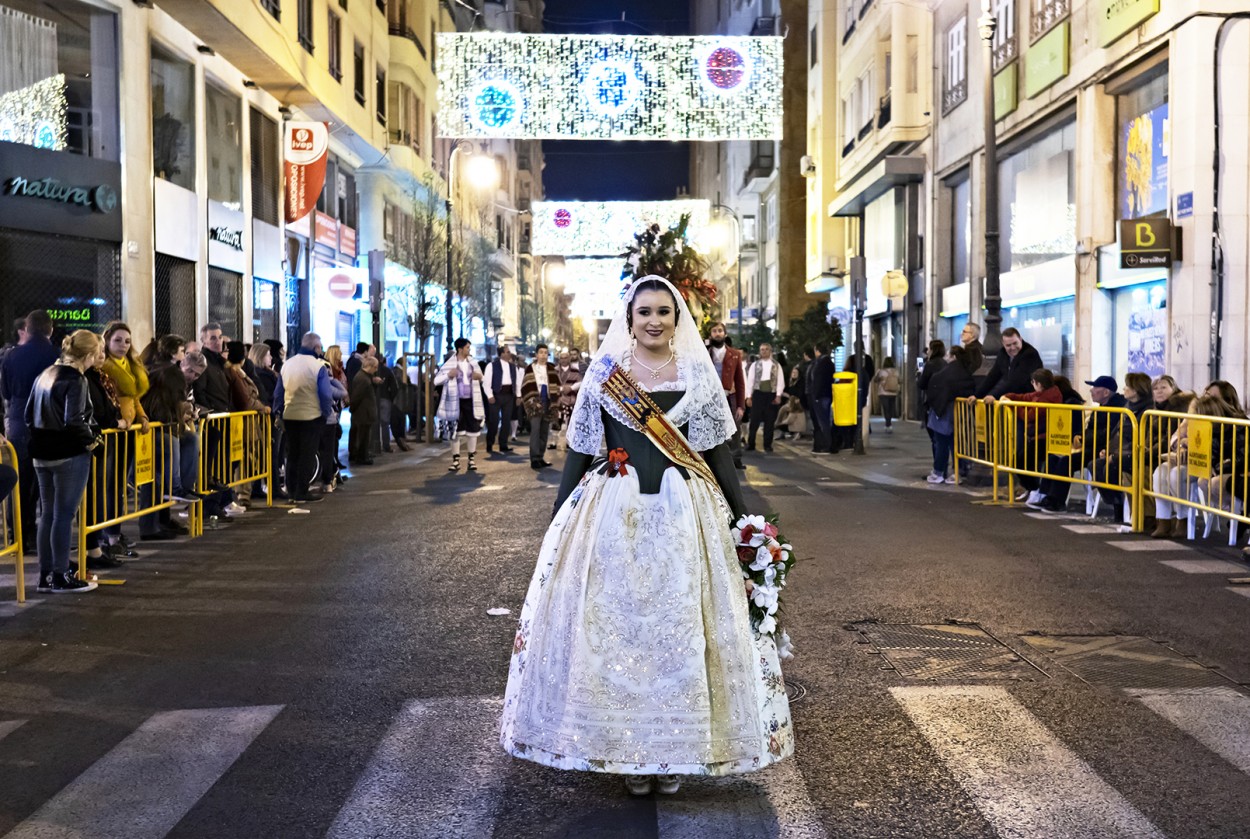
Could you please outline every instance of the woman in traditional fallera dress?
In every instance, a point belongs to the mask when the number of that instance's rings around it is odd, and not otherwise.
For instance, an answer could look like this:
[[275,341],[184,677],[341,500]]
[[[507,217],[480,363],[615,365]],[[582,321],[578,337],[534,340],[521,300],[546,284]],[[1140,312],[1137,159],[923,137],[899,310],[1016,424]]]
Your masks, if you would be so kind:
[[[501,743],[512,755],[556,768],[624,774],[630,793],[677,792],[681,774],[718,776],[759,770],[793,753],[793,730],[773,636],[755,634],[750,623],[743,579],[730,531],[730,521],[747,512],[727,445],[735,427],[717,375],[683,299],[667,280],[649,275],[631,285],[580,390],[568,429],[568,456],[556,506],[522,610],[505,696]],[[608,457],[598,456],[606,436]]]

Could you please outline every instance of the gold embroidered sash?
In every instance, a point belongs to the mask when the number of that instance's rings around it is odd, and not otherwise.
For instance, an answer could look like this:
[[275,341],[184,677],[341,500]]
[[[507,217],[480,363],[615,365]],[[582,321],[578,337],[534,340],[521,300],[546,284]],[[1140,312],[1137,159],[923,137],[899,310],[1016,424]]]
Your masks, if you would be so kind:
[[704,480],[720,493],[719,485],[709,466],[648,393],[618,364],[612,364],[612,368],[603,385],[604,393],[609,397],[628,415],[636,421],[642,433],[674,463],[683,467]]

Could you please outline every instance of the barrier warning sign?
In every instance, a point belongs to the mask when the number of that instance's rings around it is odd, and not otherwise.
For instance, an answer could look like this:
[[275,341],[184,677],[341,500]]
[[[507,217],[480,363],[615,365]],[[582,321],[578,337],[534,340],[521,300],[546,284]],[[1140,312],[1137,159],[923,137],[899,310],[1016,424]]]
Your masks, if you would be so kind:
[[1201,420],[1189,419],[1187,428],[1188,452],[1188,473],[1191,478],[1210,479],[1212,471],[1212,423],[1208,420]]
[[149,431],[135,434],[135,486],[141,486],[154,482],[154,452],[153,431]]
[[244,417],[240,416],[230,416],[230,462],[239,462],[243,460],[244,421]]
[[1073,439],[1073,412],[1058,410],[1048,410],[1047,415],[1047,450],[1048,454],[1067,456],[1071,454]]

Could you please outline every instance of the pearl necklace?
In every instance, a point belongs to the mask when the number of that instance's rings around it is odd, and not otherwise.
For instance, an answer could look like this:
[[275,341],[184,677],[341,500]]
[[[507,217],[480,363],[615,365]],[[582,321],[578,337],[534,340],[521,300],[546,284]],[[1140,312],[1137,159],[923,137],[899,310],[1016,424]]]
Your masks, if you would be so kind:
[[653,380],[660,378],[660,372],[675,360],[675,352],[671,353],[669,359],[657,367],[652,367],[641,361],[636,354],[636,351],[631,351],[632,358],[640,365],[649,371]]

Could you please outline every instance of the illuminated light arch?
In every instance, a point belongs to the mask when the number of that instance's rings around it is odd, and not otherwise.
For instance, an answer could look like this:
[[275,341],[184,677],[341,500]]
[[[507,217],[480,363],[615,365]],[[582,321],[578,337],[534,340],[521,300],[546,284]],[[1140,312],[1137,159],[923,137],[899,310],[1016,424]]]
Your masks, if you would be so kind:
[[476,32],[438,34],[438,123],[440,136],[449,138],[580,139],[703,141],[780,139],[782,132],[782,39],[777,37],[566,35]]
[[[531,250],[536,255],[585,256],[606,256],[619,257],[634,241],[634,235],[654,222],[664,228],[676,225],[683,214],[689,214],[688,238],[696,242],[710,222],[710,203],[706,200],[689,199],[670,201],[613,202],[537,201],[532,204]],[[618,274],[624,260],[618,259]]]

